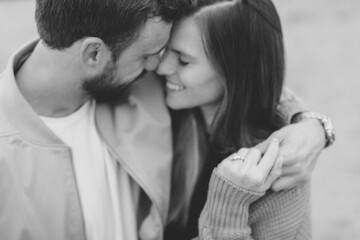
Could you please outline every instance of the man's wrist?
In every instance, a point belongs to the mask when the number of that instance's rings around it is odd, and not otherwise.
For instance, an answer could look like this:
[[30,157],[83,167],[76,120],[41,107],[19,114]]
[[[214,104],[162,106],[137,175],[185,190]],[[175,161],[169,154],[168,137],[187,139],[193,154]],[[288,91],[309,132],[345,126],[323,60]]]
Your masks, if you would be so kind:
[[319,120],[324,130],[325,136],[325,148],[331,145],[332,145],[335,140],[335,135],[331,119],[328,117],[322,114],[316,112],[304,111],[305,112],[300,112],[294,115],[291,120],[291,123],[295,123],[300,121],[304,119],[314,119]]

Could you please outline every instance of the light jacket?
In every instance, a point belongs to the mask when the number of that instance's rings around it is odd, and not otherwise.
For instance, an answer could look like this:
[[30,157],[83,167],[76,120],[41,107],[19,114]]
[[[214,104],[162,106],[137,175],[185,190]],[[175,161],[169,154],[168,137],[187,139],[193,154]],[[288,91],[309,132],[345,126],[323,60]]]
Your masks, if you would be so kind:
[[[31,53],[38,41],[34,41],[24,47],[12,56],[6,69],[0,76],[0,240],[85,240],[84,224],[72,161],[71,150],[45,126],[22,95],[17,86],[14,74],[20,66],[23,58]],[[172,151],[170,120],[163,98],[163,91],[157,78],[151,74],[147,74],[144,78],[132,86],[128,104],[112,106],[103,104],[97,105],[95,115],[98,131],[106,143],[110,152],[132,178],[132,186],[135,203],[137,207],[137,223],[139,239],[146,240],[156,239],[161,240],[169,205]]]

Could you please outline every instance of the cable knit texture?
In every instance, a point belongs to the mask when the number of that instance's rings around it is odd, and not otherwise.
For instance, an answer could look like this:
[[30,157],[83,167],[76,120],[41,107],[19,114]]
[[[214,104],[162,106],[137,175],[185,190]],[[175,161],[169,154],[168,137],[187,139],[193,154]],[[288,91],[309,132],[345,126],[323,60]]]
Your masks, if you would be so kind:
[[198,239],[207,240],[239,240],[243,239],[247,240],[252,239],[258,240],[262,239],[271,240],[285,240],[289,239],[306,240],[311,239],[310,214],[309,208],[310,188],[309,184],[299,187],[284,191],[277,192],[269,191],[260,193],[248,191],[240,188],[230,182],[219,175],[215,169],[212,174],[210,182],[207,201],[199,219],[199,235]]

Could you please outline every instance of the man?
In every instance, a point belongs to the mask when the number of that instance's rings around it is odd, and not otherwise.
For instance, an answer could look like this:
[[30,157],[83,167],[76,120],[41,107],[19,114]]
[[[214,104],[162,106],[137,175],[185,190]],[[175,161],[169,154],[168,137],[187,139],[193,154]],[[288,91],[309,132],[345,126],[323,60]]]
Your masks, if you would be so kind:
[[[76,0],[36,0],[36,18],[40,39],[25,46],[10,59],[10,63],[0,78],[0,239],[55,239],[161,239],[166,223],[169,203],[172,159],[170,120],[163,99],[163,91],[157,78],[146,71],[152,71],[157,67],[160,52],[164,48],[169,37],[172,22],[181,17],[182,1],[138,0]],[[316,130],[313,134],[320,137],[313,145],[306,148],[302,153],[314,148],[317,155],[324,141],[321,125],[315,121],[301,125],[303,129]],[[276,133],[286,139],[294,131],[287,128]],[[293,105],[289,116],[301,109]],[[294,184],[288,182],[285,187]]]
[[[0,239],[136,239],[138,234],[143,240],[153,236],[161,236],[162,225],[167,213],[171,165],[171,143],[170,122],[162,98],[163,94],[158,81],[149,74],[143,84],[134,85],[127,104],[117,104],[118,96],[126,95],[126,86],[156,68],[159,58],[158,54],[164,47],[169,37],[172,21],[176,19],[175,1],[136,1],[114,0],[104,1],[74,0],[37,0],[36,5],[36,20],[41,41],[32,42],[13,57],[11,69],[1,77],[1,118],[1,156]],[[109,102],[112,104],[95,105],[94,98],[101,102]]]

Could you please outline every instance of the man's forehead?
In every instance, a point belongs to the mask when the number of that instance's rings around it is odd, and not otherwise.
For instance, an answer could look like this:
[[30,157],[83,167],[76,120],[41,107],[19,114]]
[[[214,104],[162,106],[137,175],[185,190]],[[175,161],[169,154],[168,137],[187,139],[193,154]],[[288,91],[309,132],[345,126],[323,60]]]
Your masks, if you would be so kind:
[[162,46],[167,42],[169,38],[172,25],[172,24],[164,21],[159,17],[155,17],[149,19],[141,30],[140,34],[136,42],[137,42],[138,47],[141,47],[142,49],[151,48],[161,45]]

